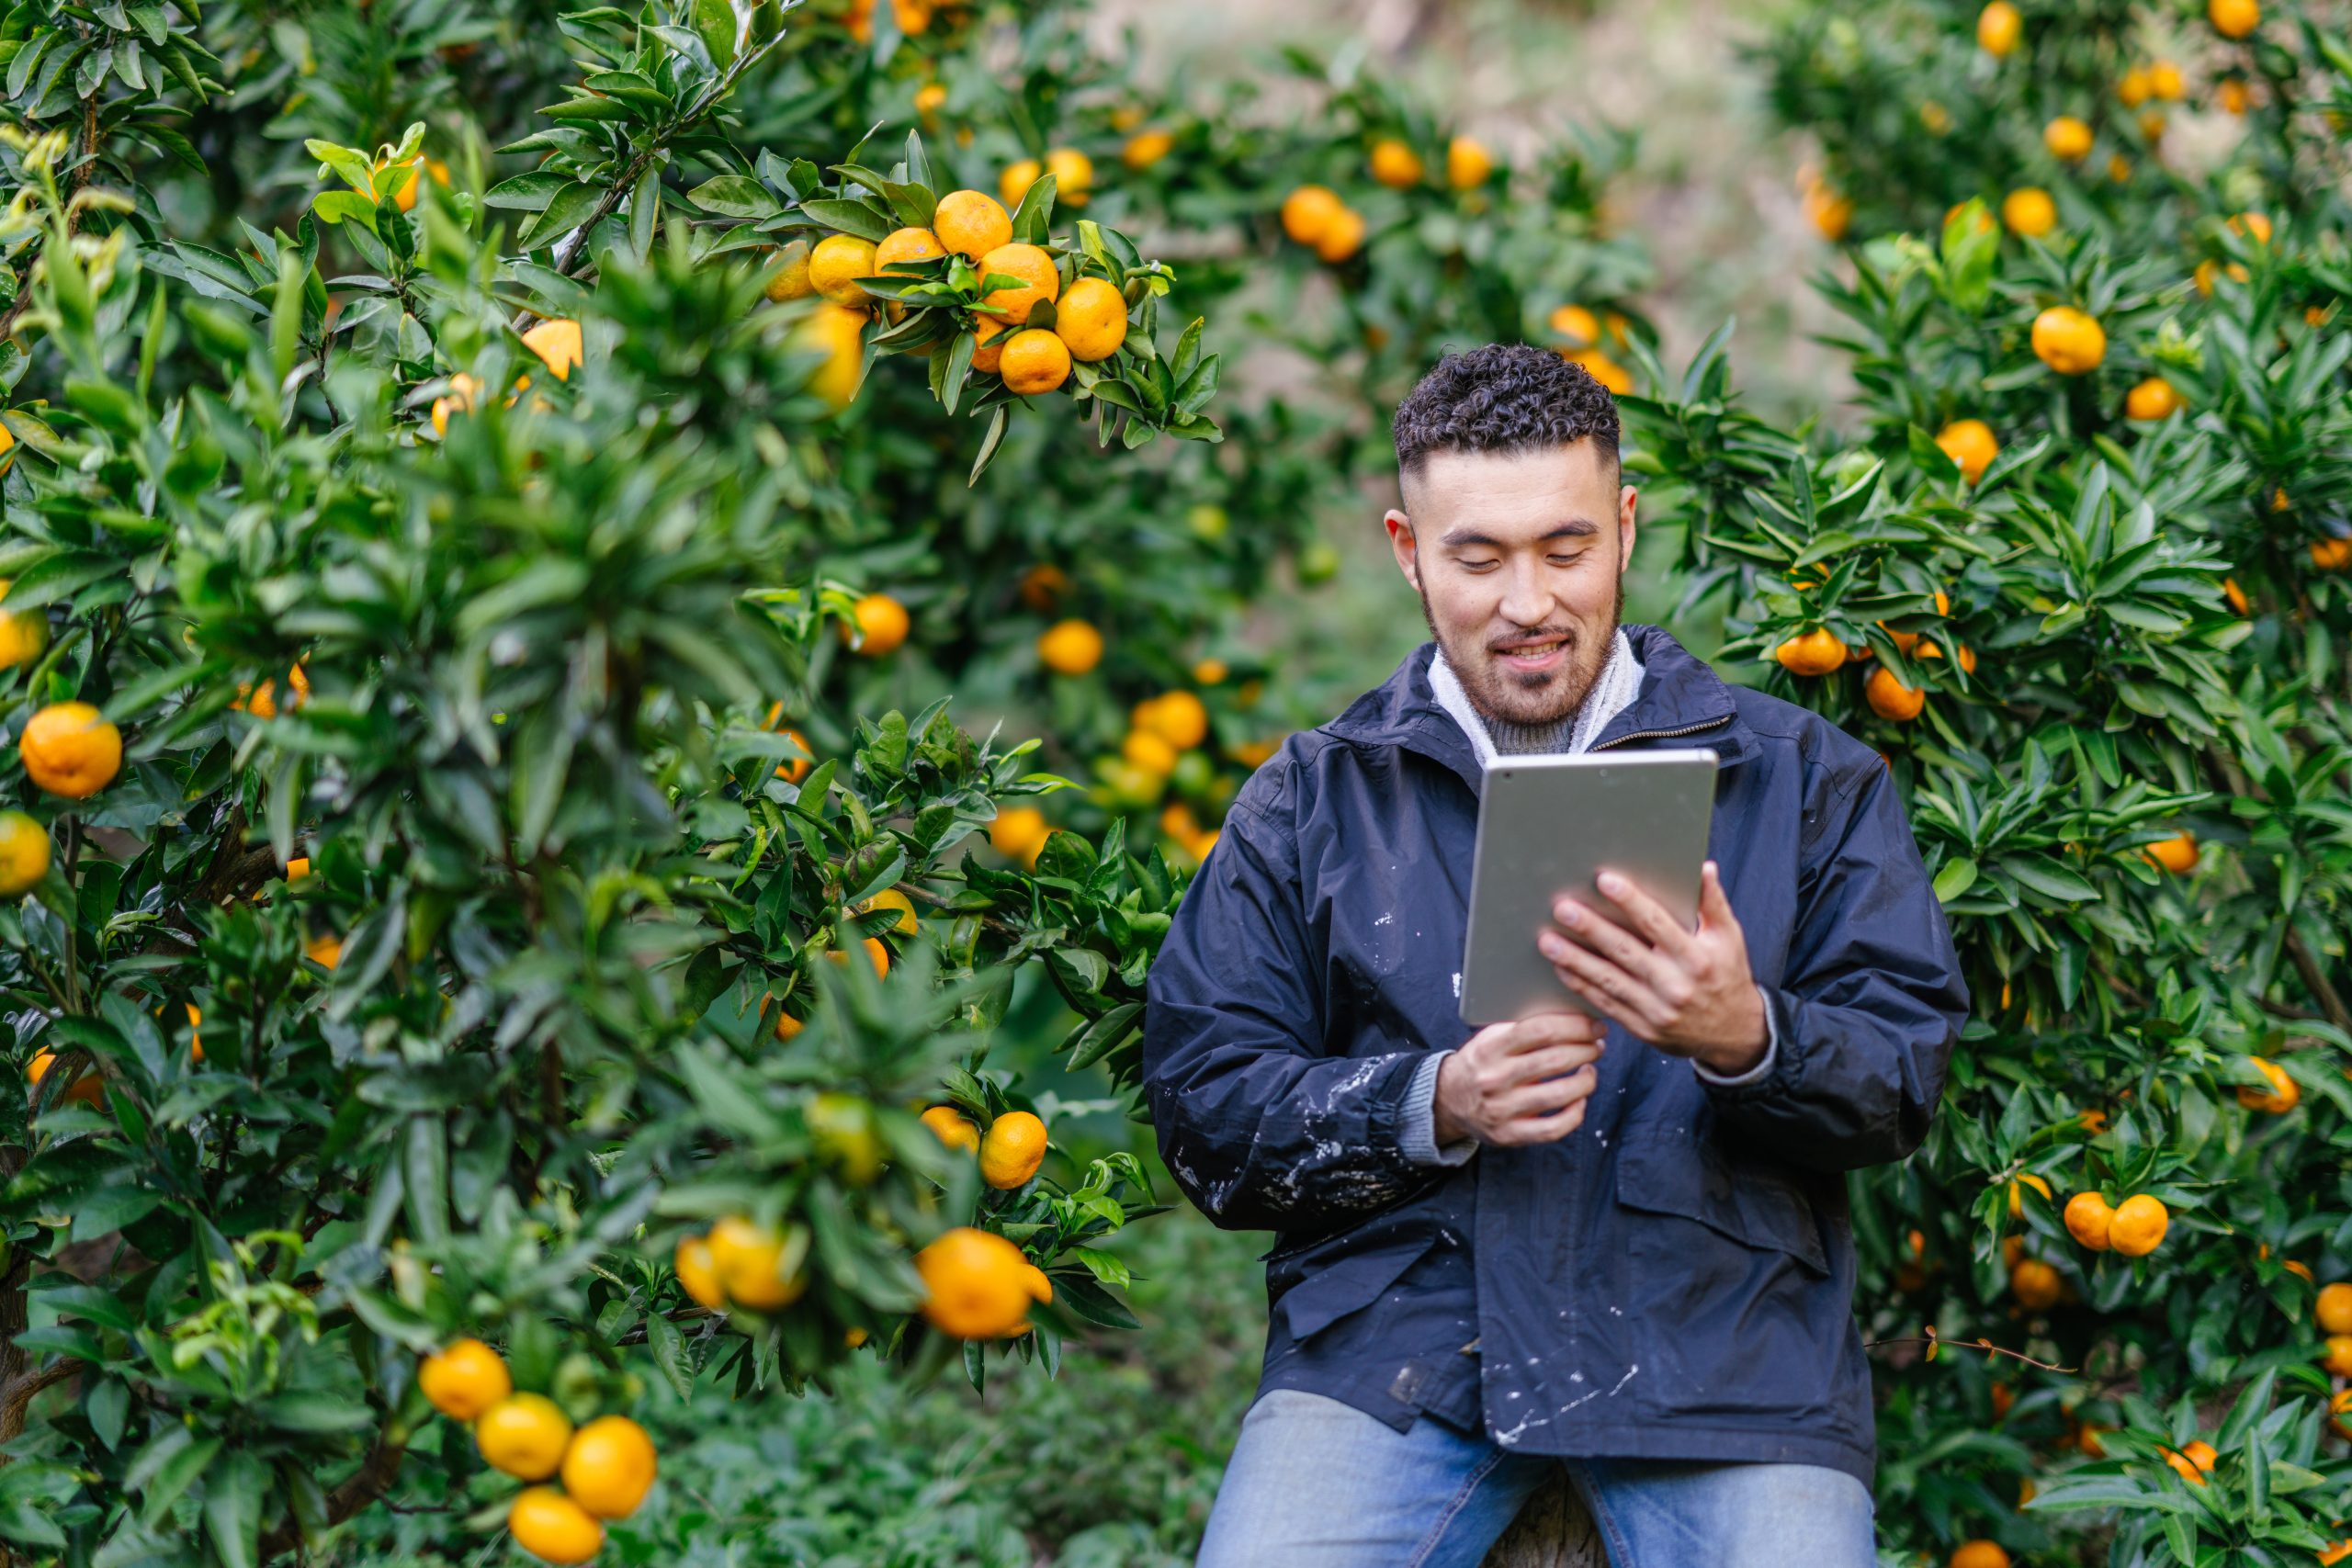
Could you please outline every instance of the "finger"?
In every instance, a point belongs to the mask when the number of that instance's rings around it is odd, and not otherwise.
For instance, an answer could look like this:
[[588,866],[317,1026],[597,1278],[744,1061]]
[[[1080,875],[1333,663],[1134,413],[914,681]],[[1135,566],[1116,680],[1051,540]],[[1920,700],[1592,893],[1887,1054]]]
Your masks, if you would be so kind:
[[1657,950],[1638,936],[1589,908],[1564,899],[1555,911],[1568,932],[1541,931],[1536,939],[1540,953],[1555,964],[1562,961],[1562,949],[1577,945],[1599,953],[1624,970],[1647,975],[1662,961]]
[[1584,1121],[1589,1104],[1587,1100],[1579,1100],[1564,1110],[1548,1116],[1521,1119],[1498,1124],[1487,1141],[1497,1145],[1523,1146],[1558,1141],[1577,1130]]
[[1489,1069],[1497,1075],[1489,1081],[1493,1089],[1505,1090],[1524,1084],[1571,1073],[1598,1060],[1603,1051],[1600,1043],[1562,1045],[1513,1055]]
[[1597,1068],[1588,1065],[1565,1077],[1525,1086],[1489,1099],[1488,1111],[1498,1120],[1510,1121],[1554,1112],[1591,1096],[1598,1087]]
[[1566,987],[1607,1016],[1645,1040],[1654,1039],[1659,999],[1650,987],[1604,958],[1569,944],[1568,955],[1555,964],[1555,971]]
[[1496,1037],[1488,1047],[1505,1055],[1565,1044],[1587,1043],[1599,1038],[1604,1026],[1587,1013],[1565,1010],[1547,1012],[1496,1027]]
[[1703,866],[1700,907],[1700,922],[1702,930],[1738,929],[1738,922],[1723,887],[1718,863],[1709,859]]
[[1620,873],[1601,871],[1596,880],[1600,892],[1625,913],[1634,929],[1656,946],[1671,954],[1687,951],[1693,935],[1653,897]]

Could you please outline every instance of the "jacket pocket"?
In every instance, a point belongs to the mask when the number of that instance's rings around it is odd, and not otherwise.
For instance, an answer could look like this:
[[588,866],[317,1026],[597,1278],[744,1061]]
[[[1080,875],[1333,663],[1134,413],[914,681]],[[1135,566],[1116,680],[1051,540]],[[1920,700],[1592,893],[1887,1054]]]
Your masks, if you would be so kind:
[[1788,1176],[1734,1157],[1708,1143],[1637,1130],[1619,1148],[1615,1190],[1626,1236],[1628,1303],[1640,1364],[1642,1405],[1654,1418],[1799,1425],[1847,1437],[1857,1402],[1859,1362],[1848,1283],[1833,1272],[1813,1202]]
[[1617,1201],[1627,1209],[1676,1215],[1698,1222],[1717,1234],[1750,1247],[1779,1250],[1803,1262],[1815,1276],[1826,1278],[1831,1269],[1813,1202],[1789,1178],[1745,1162],[1736,1163],[1712,1145],[1634,1133],[1619,1151],[1616,1177]]

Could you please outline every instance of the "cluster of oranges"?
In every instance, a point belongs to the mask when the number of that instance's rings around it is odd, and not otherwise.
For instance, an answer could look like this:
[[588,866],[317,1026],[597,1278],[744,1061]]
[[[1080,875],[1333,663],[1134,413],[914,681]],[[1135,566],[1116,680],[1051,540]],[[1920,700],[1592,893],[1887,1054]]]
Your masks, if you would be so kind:
[[2148,1193],[2131,1195],[2111,1208],[2101,1192],[2090,1190],[2071,1196],[2062,1213],[2062,1220],[2069,1235],[2081,1246],[2096,1252],[2112,1250],[2123,1257],[2144,1257],[2159,1247],[2169,1226],[2169,1213],[2161,1200]]
[[1628,324],[1625,317],[1612,310],[1599,317],[1587,306],[1569,302],[1555,309],[1547,319],[1547,327],[1566,344],[1559,351],[1564,358],[1581,367],[1613,395],[1629,395],[1634,389],[1631,372],[1604,350],[1604,338],[1623,346],[1627,339]]
[[[577,1428],[561,1407],[542,1393],[514,1391],[508,1369],[495,1350],[468,1337],[423,1359],[418,1371],[418,1384],[434,1407],[452,1419],[469,1423],[484,1462],[529,1484],[511,1503],[506,1522],[517,1544],[545,1562],[566,1564],[586,1562],[603,1547],[605,1521],[627,1517],[640,1506],[657,1476],[656,1448],[641,1427],[624,1416],[604,1415]],[[560,1475],[560,1485],[545,1484]]]
[[[983,294],[973,324],[978,337],[971,366],[1021,395],[1041,395],[1061,388],[1075,363],[1096,363],[1115,355],[1128,335],[1127,300],[1119,288],[1103,277],[1080,277],[1064,289],[1056,258],[1041,246],[1014,240],[1010,211],[1044,172],[1055,175],[1059,203],[1082,206],[1092,180],[1092,165],[1083,153],[1062,148],[1050,154],[1045,167],[1028,159],[1007,169],[1001,184],[1003,201],[974,188],[951,191],[938,198],[930,225],[900,227],[877,243],[849,233],[828,234],[813,245],[797,239],[782,247],[765,292],[777,303],[819,295],[827,305],[799,328],[802,343],[828,356],[812,385],[838,409],[854,399],[862,365],[862,333],[872,302],[862,279],[916,276],[898,269],[904,265],[957,254],[968,261],[984,284],[992,276],[1013,280]],[[1042,302],[1055,310],[1051,327],[1029,327],[1030,313]],[[888,306],[893,318],[903,312],[893,301]]]
[[1307,183],[1293,189],[1281,203],[1280,220],[1285,234],[1295,243],[1312,249],[1322,261],[1334,265],[1346,261],[1361,248],[1366,233],[1366,220],[1327,186]]
[[[1853,649],[1824,626],[1781,641],[1774,650],[1775,660],[1794,675],[1811,678],[1831,674],[1849,661],[1871,659],[1868,644]],[[1911,722],[1925,709],[1925,689],[1906,685],[1892,670],[1882,664],[1871,671],[1864,685],[1864,698],[1876,715],[1893,722]],[[1889,638],[1904,655],[1930,660],[1946,657],[1939,642],[1918,634],[1890,628],[1879,624]],[[1963,671],[1973,674],[1978,660],[1971,647],[1954,642],[1953,660]],[[1966,471],[1980,455],[1987,464],[1991,457],[1964,446],[1944,447]],[[1939,589],[1934,597],[1938,615],[1950,615],[1949,597]],[[1798,581],[1799,589],[1811,586],[1811,582]]]
[[[123,752],[119,730],[89,703],[69,702],[45,705],[28,720],[19,739],[20,756],[28,779],[42,791],[71,800],[87,799],[112,782],[119,773]],[[41,823],[23,811],[0,811],[0,897],[17,897],[32,890],[48,873],[52,854],[51,836]],[[69,1092],[75,1099],[96,1094],[96,1078],[86,1077]],[[6,621],[35,618],[0,615]]]
[[923,1111],[921,1120],[946,1147],[977,1154],[984,1181],[998,1190],[1013,1190],[1028,1184],[1040,1168],[1048,1145],[1048,1133],[1043,1121],[1031,1111],[1011,1111],[992,1118],[985,1134],[953,1105],[937,1105]]
[[810,1237],[804,1226],[780,1229],[739,1214],[719,1219],[707,1234],[687,1236],[678,1241],[672,1259],[682,1287],[690,1299],[713,1313],[737,1308],[757,1313],[780,1311],[803,1296],[809,1281],[804,1267]]
[[989,841],[995,852],[1019,863],[1025,868],[1033,868],[1048,838],[1055,830],[1039,809],[1032,807],[1001,807],[988,828]]
[[[1138,703],[1130,711],[1130,728],[1122,740],[1118,756],[1103,759],[1096,768],[1107,797],[1114,803],[1146,803],[1159,798],[1190,755],[1204,744],[1210,732],[1207,708],[1196,694],[1179,688]],[[1197,855],[1206,850],[1197,840],[1204,837],[1195,824],[1189,834],[1170,833]]]
[[[571,369],[584,361],[584,335],[579,321],[567,318],[551,318],[539,321],[521,333],[521,341],[559,381],[567,381]],[[436,437],[446,439],[452,417],[474,412],[484,389],[479,379],[460,371],[448,378],[448,390],[433,400],[428,419]],[[529,375],[517,376],[504,406],[512,406],[518,395],[532,385]],[[544,400],[535,399],[534,408],[545,408]]]
[[[1314,251],[1319,259],[1333,265],[1346,261],[1361,250],[1367,233],[1366,219],[1334,190],[1326,185],[1308,183],[1295,187],[1283,198],[1278,216],[1287,238]],[[1430,177],[1430,162],[1406,140],[1391,135],[1375,139],[1367,152],[1367,171],[1374,182],[1391,190],[1409,190],[1425,185]],[[1472,137],[1456,135],[1448,141],[1443,161],[1444,185],[1460,193],[1482,188],[1493,175],[1495,164],[1490,150]]]

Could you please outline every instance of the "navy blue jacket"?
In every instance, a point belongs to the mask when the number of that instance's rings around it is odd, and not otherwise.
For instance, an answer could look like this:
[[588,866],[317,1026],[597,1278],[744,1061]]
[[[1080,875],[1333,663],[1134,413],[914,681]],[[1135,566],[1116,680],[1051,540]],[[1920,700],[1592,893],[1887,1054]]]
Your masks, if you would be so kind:
[[1816,715],[1763,694],[1728,686],[1657,626],[1626,627],[1645,671],[1638,696],[1595,740],[1594,749],[1707,745],[1721,758],[1710,844],[1771,1009],[1778,1046],[1769,1075],[1727,1088],[1611,1026],[1584,1126],[1549,1145],[1483,1148],[1462,1166],[1417,1164],[1400,1142],[1401,1111],[1418,1065],[1470,1036],[1456,1002],[1481,777],[1471,742],[1431,695],[1428,645],[1333,722],[1295,736],[1243,787],[1150,972],[1144,1077],[1162,1156],[1189,1197],[1218,1225],[1279,1233],[1267,1259],[1271,1320],[1261,1390],[1295,1386],[1343,1400],[1402,1429],[1426,1413],[1524,1451],[1568,1456],[1807,1462],[1871,1478],[1871,1384],[1850,1306],[1856,1272],[1843,1173],[1905,1156],[1924,1137],[1968,1003],[1952,944],[1883,759]]

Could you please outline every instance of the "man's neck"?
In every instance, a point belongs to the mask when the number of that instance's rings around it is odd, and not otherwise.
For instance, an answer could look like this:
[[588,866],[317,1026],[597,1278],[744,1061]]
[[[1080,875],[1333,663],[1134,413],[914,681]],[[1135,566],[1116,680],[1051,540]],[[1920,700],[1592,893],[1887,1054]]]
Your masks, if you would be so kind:
[[1515,723],[1479,710],[1479,716],[1498,755],[1521,755],[1555,753],[1566,750],[1569,746],[1579,710],[1572,710],[1555,718],[1530,723]]

